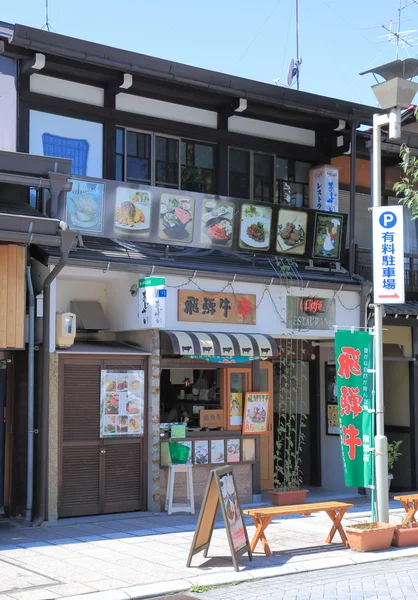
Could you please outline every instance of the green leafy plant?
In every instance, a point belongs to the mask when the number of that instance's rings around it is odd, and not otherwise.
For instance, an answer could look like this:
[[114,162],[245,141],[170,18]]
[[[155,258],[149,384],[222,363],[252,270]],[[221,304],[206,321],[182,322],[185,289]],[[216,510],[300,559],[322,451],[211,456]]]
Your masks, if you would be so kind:
[[379,528],[379,524],[375,522],[361,522],[363,523],[351,524],[347,526],[351,529],[366,530],[378,529]]
[[[408,207],[411,211],[413,220],[418,218],[418,157],[412,154],[409,147],[405,144],[402,144],[400,151],[400,156],[401,160],[400,164],[403,175],[400,181],[394,184],[393,188],[399,198],[399,202]],[[415,116],[417,119],[418,110],[417,108],[415,111]]]
[[303,480],[303,476],[301,468],[302,458],[302,450],[305,439],[304,429],[306,425],[307,416],[303,413],[302,382],[306,378],[303,374],[301,367],[302,362],[296,354],[292,340],[286,340],[280,344],[280,359],[277,367],[280,380],[278,403],[278,415],[277,438],[275,445],[274,464],[274,490],[279,491],[298,490]]
[[400,445],[402,444],[402,440],[398,440],[391,443],[388,443],[388,469],[389,473],[391,473],[395,464],[402,455],[402,454],[399,450]]
[[414,521],[412,517],[407,515],[402,520],[401,524],[401,528],[406,529],[415,527],[414,526]]

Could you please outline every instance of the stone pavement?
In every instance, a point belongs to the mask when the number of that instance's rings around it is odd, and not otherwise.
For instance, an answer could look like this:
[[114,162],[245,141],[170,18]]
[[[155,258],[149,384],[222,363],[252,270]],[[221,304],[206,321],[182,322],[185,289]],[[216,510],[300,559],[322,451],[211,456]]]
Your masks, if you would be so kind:
[[170,600],[182,600],[198,598],[200,600],[330,600],[413,600],[418,597],[418,557],[388,561],[384,561],[374,564],[372,569],[367,564],[323,570],[319,573],[315,572],[290,575],[245,583],[241,585],[217,588],[198,594],[190,592],[184,596],[172,596]]
[[[336,535],[331,545],[323,543],[332,523],[325,514],[315,513],[311,517],[291,516],[274,520],[266,532],[273,554],[267,558],[258,546],[250,564],[247,556],[239,558],[240,572],[234,572],[223,522],[217,520],[208,557],[204,559],[202,553],[194,557],[190,570],[185,566],[198,516],[137,513],[125,515],[65,520],[39,528],[32,528],[19,525],[12,527],[8,521],[0,522],[0,600],[53,600],[57,598],[69,598],[80,600],[124,600],[128,598],[143,598],[190,590],[194,586],[216,585],[325,569],[416,555],[417,548],[393,548],[383,552],[361,554],[353,552],[342,545]],[[351,521],[360,522],[370,518],[368,500],[357,496],[354,509],[348,511],[343,523]],[[404,513],[399,504],[391,502],[391,521],[399,523]],[[253,536],[254,528],[247,519],[249,537]],[[311,502],[325,499],[309,494]]]

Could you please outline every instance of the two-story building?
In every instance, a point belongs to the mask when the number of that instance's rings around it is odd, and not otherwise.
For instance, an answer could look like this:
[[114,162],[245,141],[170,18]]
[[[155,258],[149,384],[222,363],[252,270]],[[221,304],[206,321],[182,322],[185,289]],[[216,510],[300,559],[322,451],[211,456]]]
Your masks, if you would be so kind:
[[[287,398],[296,413],[306,415],[306,441],[303,454],[304,483],[336,491],[344,490],[333,379],[332,339],[335,327],[364,327],[370,284],[355,275],[355,243],[350,233],[346,247],[347,212],[354,216],[355,189],[340,192],[340,208],[334,213],[310,208],[310,169],[336,160],[344,177],[346,160],[355,168],[355,155],[366,149],[357,126],[371,124],[372,108],[200,69],[26,27],[3,25],[1,32],[0,79],[1,142],[4,150],[71,159],[71,191],[54,197],[32,191],[25,200],[35,212],[56,214],[78,238],[67,257],[47,242],[32,244],[33,278],[40,292],[57,264],[62,267],[48,287],[49,302],[39,340],[45,365],[30,385],[42,389],[37,402],[40,410],[38,464],[35,483],[36,520],[146,509],[158,511],[164,506],[167,464],[167,424],[189,418],[188,443],[195,473],[195,495],[199,502],[211,466],[233,462],[244,502],[272,486],[275,430],[282,399],[283,377],[298,381]],[[263,413],[264,435],[257,435],[257,427],[243,435],[245,393],[266,391],[270,396]],[[24,510],[24,464],[16,459],[11,463],[21,487],[5,496],[5,503],[13,514]],[[66,348],[56,334],[56,318],[66,313],[76,314],[77,332],[75,343]],[[205,413],[216,423],[204,422]]]

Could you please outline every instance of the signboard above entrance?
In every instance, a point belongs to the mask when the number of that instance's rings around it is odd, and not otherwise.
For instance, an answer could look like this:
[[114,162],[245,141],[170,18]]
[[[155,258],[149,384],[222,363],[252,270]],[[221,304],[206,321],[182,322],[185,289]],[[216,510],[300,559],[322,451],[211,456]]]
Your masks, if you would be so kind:
[[344,246],[346,215],[333,213],[331,222],[326,201],[322,213],[316,210],[288,207],[266,202],[256,203],[235,198],[108,180],[79,178],[71,179],[72,189],[67,195],[66,209],[61,216],[68,224],[71,229],[90,236],[99,236],[127,241],[209,249],[229,250],[239,252],[271,254],[312,258],[327,262],[339,260],[340,248]]
[[178,321],[213,323],[243,324],[256,325],[256,294],[214,293],[190,290],[178,290]]
[[286,300],[286,325],[288,329],[294,329],[299,331],[304,330],[332,330],[335,323],[335,300],[325,298],[309,297],[293,297],[288,296]]

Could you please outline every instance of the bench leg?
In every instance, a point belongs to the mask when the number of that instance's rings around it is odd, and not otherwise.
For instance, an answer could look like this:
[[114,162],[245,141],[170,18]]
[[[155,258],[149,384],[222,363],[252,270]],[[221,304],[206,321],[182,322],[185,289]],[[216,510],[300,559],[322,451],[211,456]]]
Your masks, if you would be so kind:
[[418,505],[415,504],[415,502],[409,503],[405,501],[402,501],[402,504],[407,515],[410,519],[412,524],[417,524],[415,517],[416,510],[418,509]]
[[266,528],[271,522],[274,517],[262,517],[260,518],[253,516],[253,520],[256,527],[256,530],[250,545],[251,550],[253,553],[257,545],[258,541],[261,541],[266,556],[271,556],[271,551],[264,533]]
[[345,546],[348,546],[347,538],[343,529],[341,522],[344,516],[347,509],[341,509],[339,510],[327,510],[325,511],[330,518],[333,522],[333,525],[326,539],[326,543],[331,543],[333,539],[336,532],[338,531],[340,535],[341,539]]

